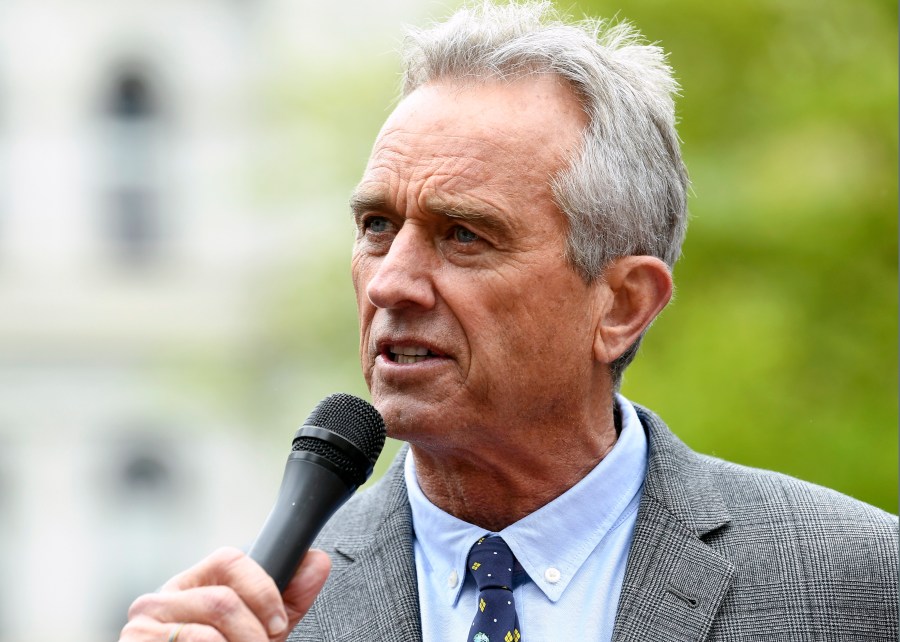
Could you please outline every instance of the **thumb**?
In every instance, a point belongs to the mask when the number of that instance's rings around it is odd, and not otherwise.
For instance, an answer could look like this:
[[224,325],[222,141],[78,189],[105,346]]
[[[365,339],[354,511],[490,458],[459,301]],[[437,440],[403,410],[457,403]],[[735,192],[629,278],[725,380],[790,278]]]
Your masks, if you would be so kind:
[[282,595],[289,623],[283,638],[278,638],[284,640],[293,628],[307,612],[324,585],[331,568],[331,560],[325,552],[312,548],[306,555],[297,571]]

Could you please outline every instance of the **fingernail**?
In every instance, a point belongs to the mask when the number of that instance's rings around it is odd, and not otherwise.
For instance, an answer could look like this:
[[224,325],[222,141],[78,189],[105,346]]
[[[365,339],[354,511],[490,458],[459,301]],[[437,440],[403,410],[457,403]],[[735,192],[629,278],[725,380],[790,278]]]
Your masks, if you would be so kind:
[[287,625],[287,621],[285,617],[281,614],[277,614],[271,618],[268,624],[268,630],[271,635],[273,635],[281,633]]

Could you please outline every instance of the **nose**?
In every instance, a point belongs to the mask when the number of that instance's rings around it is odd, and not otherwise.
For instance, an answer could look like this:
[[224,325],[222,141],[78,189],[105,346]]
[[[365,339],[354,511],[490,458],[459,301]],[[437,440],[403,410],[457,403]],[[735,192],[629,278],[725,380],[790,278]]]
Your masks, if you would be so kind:
[[434,251],[424,230],[409,223],[403,225],[393,240],[387,253],[378,259],[378,263],[373,276],[366,287],[366,292],[369,300],[374,306],[384,309],[415,308],[430,309],[435,303],[433,272],[436,268]]

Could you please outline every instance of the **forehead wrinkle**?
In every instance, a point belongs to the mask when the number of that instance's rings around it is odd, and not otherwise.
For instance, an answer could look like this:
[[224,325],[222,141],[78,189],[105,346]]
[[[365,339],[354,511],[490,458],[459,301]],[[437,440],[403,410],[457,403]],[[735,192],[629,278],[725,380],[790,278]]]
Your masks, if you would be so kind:
[[[521,150],[522,139],[503,127],[487,123],[460,123],[437,118],[424,127],[419,123],[388,123],[379,134],[363,179],[350,200],[350,205],[357,219],[365,212],[403,213],[406,203],[416,206],[419,211],[475,223],[484,228],[512,234],[518,226],[506,215],[513,210],[505,201],[523,197],[532,202],[550,193],[550,177],[527,177],[536,161]],[[393,194],[393,187],[401,187],[397,194]]]
[[[407,125],[403,126],[386,127],[379,135],[373,151],[373,156],[399,142],[403,144],[414,140],[418,145],[418,139],[437,139],[457,145],[459,150],[462,154],[470,154],[473,148],[477,148],[498,153],[505,156],[512,152],[508,145],[504,144],[507,140],[513,144],[518,140],[518,136],[508,133],[504,135],[497,127],[486,127],[487,131],[479,131],[473,123],[467,123],[468,132],[454,133],[449,129],[458,126],[454,123],[440,121],[436,123],[429,123],[427,129],[418,130]],[[495,137],[496,133],[501,133],[501,137]]]
[[452,131],[460,128],[460,124],[451,121],[437,120],[420,129],[406,123],[385,127],[379,134],[371,154],[367,172],[381,169],[393,172],[410,172],[414,177],[420,168],[428,172],[428,162],[433,161],[440,165],[447,163],[469,163],[469,167],[463,166],[462,176],[476,169],[473,165],[503,167],[513,175],[517,175],[523,164],[530,166],[533,162],[530,151],[523,148],[523,141],[533,139],[533,132],[507,131],[495,125],[466,122],[462,127],[465,131]]

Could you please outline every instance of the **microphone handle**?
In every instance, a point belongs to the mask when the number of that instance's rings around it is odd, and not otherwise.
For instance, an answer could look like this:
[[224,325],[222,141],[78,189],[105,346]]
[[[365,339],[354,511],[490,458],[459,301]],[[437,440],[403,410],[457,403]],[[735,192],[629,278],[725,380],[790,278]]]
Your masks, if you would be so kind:
[[248,553],[273,579],[281,593],[285,590],[315,538],[326,522],[353,493],[356,487],[350,486],[334,472],[305,457],[304,451],[294,451],[288,458],[282,483],[275,503],[258,536]]

